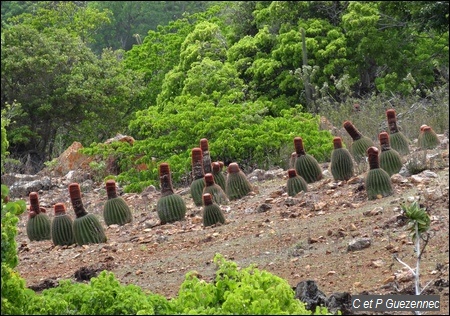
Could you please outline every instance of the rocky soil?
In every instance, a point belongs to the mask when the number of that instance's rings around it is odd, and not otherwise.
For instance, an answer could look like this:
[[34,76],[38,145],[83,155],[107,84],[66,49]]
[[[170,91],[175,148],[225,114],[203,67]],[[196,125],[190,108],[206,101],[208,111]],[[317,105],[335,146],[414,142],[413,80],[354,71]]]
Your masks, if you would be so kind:
[[[421,261],[420,281],[425,293],[441,295],[441,310],[438,314],[449,314],[449,284],[449,195],[448,142],[438,150],[429,152],[427,170],[415,175],[408,174],[406,168],[392,177],[395,193],[389,197],[368,201],[364,186],[365,171],[346,182],[334,182],[327,165],[323,163],[324,179],[308,185],[308,190],[290,198],[286,192],[287,172],[281,169],[267,170],[256,170],[248,176],[255,188],[252,194],[222,207],[227,221],[223,226],[202,227],[201,208],[194,205],[188,187],[175,189],[186,201],[188,211],[185,220],[171,224],[160,225],[155,208],[161,192],[151,187],[141,194],[121,194],[133,211],[133,222],[120,227],[115,225],[106,227],[101,213],[107,197],[103,184],[83,179],[83,174],[73,172],[61,177],[50,179],[51,185],[39,191],[40,203],[52,219],[54,203],[65,202],[69,214],[74,215],[68,192],[68,183],[80,180],[83,202],[88,212],[96,214],[105,226],[108,241],[103,244],[62,247],[53,245],[51,241],[30,242],[26,234],[27,213],[22,215],[17,239],[20,263],[18,269],[28,286],[38,291],[56,285],[60,279],[72,279],[78,282],[85,282],[105,269],[113,272],[123,284],[136,284],[147,290],[170,298],[176,296],[186,273],[195,270],[206,282],[215,278],[214,254],[220,253],[243,268],[251,264],[288,280],[294,289],[300,281],[313,280],[326,296],[339,292],[354,294],[414,294],[412,274],[395,257],[412,266],[416,263],[414,250],[400,206],[403,202],[418,200],[431,216],[430,238]],[[355,249],[350,246],[351,242],[364,240],[362,247]]]

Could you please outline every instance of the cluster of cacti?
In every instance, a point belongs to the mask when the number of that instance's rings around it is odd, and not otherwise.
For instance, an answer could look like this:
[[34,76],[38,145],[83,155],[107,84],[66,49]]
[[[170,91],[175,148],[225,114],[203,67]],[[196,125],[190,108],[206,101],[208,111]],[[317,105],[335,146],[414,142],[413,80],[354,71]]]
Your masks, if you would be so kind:
[[323,176],[322,169],[319,164],[317,160],[311,155],[306,153],[304,149],[302,137],[294,137],[294,145],[297,156],[295,162],[295,168],[298,175],[302,177],[308,183],[312,183],[321,180]]
[[82,245],[93,243],[103,243],[107,241],[104,229],[101,224],[98,218],[93,214],[86,211],[82,202],[81,196],[81,192],[80,187],[78,183],[71,183],[69,186],[69,192],[71,201],[76,217],[73,223],[73,230],[76,243],[81,246]]
[[181,196],[174,193],[171,177],[170,170],[168,163],[161,163],[159,166],[159,171],[161,191],[161,196],[157,203],[156,208],[158,216],[160,220],[161,224],[170,223],[181,220],[185,219],[186,210],[186,206],[185,202]]
[[418,138],[418,147],[421,149],[434,149],[440,145],[440,142],[438,137],[434,130],[429,126],[427,125],[422,125],[420,128],[420,132]]
[[217,183],[225,192],[226,188],[226,178],[223,172],[223,168],[224,164],[222,161],[217,161],[219,162],[213,162],[212,165],[212,172],[214,179],[215,183]]
[[75,243],[75,239],[73,229],[73,221],[71,217],[66,213],[66,209],[65,204],[61,203],[56,203],[54,206],[54,212],[55,216],[53,219],[51,229],[51,237],[54,245],[58,245],[62,246],[67,245],[71,245]]
[[373,146],[368,148],[367,152],[370,170],[368,172],[365,179],[365,187],[369,201],[381,197],[385,197],[393,194],[393,189],[391,179],[387,172],[379,166],[379,150]]
[[207,173],[204,178],[205,184],[205,186],[203,192],[203,196],[206,192],[207,193],[211,194],[212,197],[214,202],[220,205],[226,204],[230,203],[228,197],[225,192],[219,185],[215,183],[212,173]]
[[342,140],[340,137],[334,137],[333,142],[334,148],[331,155],[330,168],[334,180],[347,180],[354,176],[354,162],[352,156],[348,150],[343,147]]
[[397,123],[396,113],[394,109],[388,109],[386,112],[390,135],[390,143],[392,148],[396,150],[399,154],[404,155],[408,155],[410,152],[409,145],[409,141],[403,133],[399,131]]
[[233,162],[228,165],[227,172],[228,172],[226,182],[226,193],[229,199],[232,200],[240,199],[248,194],[253,191],[253,187],[242,170],[239,167],[238,163]]
[[40,207],[38,194],[35,192],[31,192],[29,195],[30,205],[27,224],[26,229],[28,238],[32,241],[51,240],[51,221],[47,214],[45,209]]
[[203,201],[203,213],[202,218],[204,227],[210,226],[218,223],[223,224],[225,223],[225,218],[221,209],[219,205],[213,201],[213,198],[211,194],[207,193],[206,193],[202,195]]
[[125,200],[117,195],[116,184],[115,180],[111,179],[106,181],[106,189],[108,198],[104,206],[103,213],[104,219],[107,226],[114,224],[121,225],[132,222],[132,213],[130,209]]
[[389,135],[387,132],[380,132],[379,135],[379,139],[381,151],[379,155],[379,160],[380,168],[384,169],[388,174],[390,176],[400,171],[403,165],[401,159],[400,155],[395,149],[391,148],[390,144]]
[[202,151],[203,159],[203,170],[204,174],[211,173],[212,173],[212,163],[209,150],[209,146],[208,141],[206,138],[202,138],[200,141],[200,147]]
[[361,162],[366,155],[369,147],[376,146],[373,142],[369,137],[362,135],[350,121],[345,121],[343,126],[352,139],[353,140],[350,151],[354,158],[357,163]]
[[307,192],[307,182],[302,178],[304,177],[299,176],[294,168],[292,168],[288,170],[287,191],[288,195],[290,196],[294,196],[298,194],[298,193],[302,191]]
[[190,189],[191,195],[193,199],[196,206],[202,206],[203,204],[202,197],[203,191],[205,184],[204,180],[203,157],[201,148],[196,147],[192,149],[191,154],[192,167],[192,171],[194,179],[191,184]]

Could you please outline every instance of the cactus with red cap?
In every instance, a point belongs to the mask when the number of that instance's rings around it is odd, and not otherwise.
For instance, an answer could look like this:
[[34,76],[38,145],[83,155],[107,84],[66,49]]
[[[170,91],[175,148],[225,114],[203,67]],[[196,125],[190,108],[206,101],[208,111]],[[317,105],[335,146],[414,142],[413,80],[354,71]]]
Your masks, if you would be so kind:
[[422,125],[420,129],[420,131],[418,139],[418,147],[421,149],[434,149],[440,145],[440,142],[438,137],[434,130],[429,126],[427,125]]
[[307,182],[302,178],[304,177],[299,176],[294,168],[292,168],[288,170],[287,191],[289,196],[294,196],[298,194],[298,193],[302,191],[307,192]]
[[354,162],[352,156],[349,151],[343,147],[342,140],[340,137],[334,137],[333,142],[334,148],[331,155],[330,170],[335,181],[342,180],[347,180],[354,176]]
[[206,193],[202,195],[203,201],[203,213],[202,218],[204,227],[210,226],[213,225],[220,223],[220,224],[224,224],[225,222],[225,218],[222,211],[220,207],[217,203],[215,203],[211,194],[207,193]]
[[350,135],[353,141],[351,145],[350,151],[354,159],[358,163],[365,157],[367,153],[367,149],[370,147],[375,146],[374,142],[368,137],[361,134],[356,128],[350,121],[345,121],[343,125],[348,134]]
[[302,137],[294,137],[294,145],[297,156],[295,163],[295,168],[298,175],[302,177],[308,183],[312,183],[321,180],[323,176],[322,169],[319,164],[317,160],[311,155],[306,153],[304,149]]
[[226,193],[229,199],[232,200],[240,199],[248,194],[253,191],[253,187],[249,181],[246,176],[237,163],[233,162],[228,165],[227,172],[228,170],[226,185]]
[[186,209],[186,205],[184,200],[179,194],[175,194],[173,189],[171,177],[169,163],[161,163],[159,166],[159,171],[161,191],[161,196],[157,203],[156,209],[159,218],[162,224],[169,223],[185,219]]
[[390,135],[390,144],[391,148],[396,150],[400,155],[407,155],[410,153],[409,146],[409,141],[403,133],[398,129],[397,122],[396,113],[394,109],[388,109],[386,112]]
[[116,184],[115,180],[111,179],[106,181],[107,200],[104,206],[103,210],[103,214],[105,222],[108,226],[113,224],[122,225],[132,222],[132,213],[130,209],[125,200],[117,195]]
[[384,169],[380,168],[379,163],[379,150],[374,146],[368,148],[367,152],[370,170],[368,172],[365,179],[365,187],[367,194],[369,200],[373,200],[379,197],[385,197],[393,194],[393,189],[391,179],[388,173]]
[[28,238],[32,241],[38,241],[47,240],[51,239],[51,221],[46,213],[44,208],[40,207],[38,193],[34,192],[29,193],[30,206],[28,220],[26,228]]
[[197,147],[192,149],[191,154],[192,167],[192,171],[194,179],[191,184],[190,189],[191,195],[193,199],[196,206],[202,206],[203,204],[202,198],[203,190],[205,186],[204,178],[203,159],[202,149]]
[[213,162],[212,165],[212,172],[214,179],[215,183],[217,183],[225,192],[226,188],[226,178],[223,172],[223,162],[221,161],[217,162]]
[[203,192],[203,196],[206,192],[207,193],[211,194],[212,198],[213,198],[214,202],[220,205],[226,204],[230,203],[228,197],[225,192],[219,185],[215,183],[213,175],[211,173],[207,173],[204,178],[205,184],[205,185]]
[[75,239],[73,229],[73,221],[71,217],[66,213],[66,209],[65,204],[61,203],[56,203],[54,206],[54,212],[55,216],[53,219],[51,229],[51,237],[54,245],[58,245],[62,246],[75,244]]
[[203,161],[203,168],[204,174],[211,173],[212,173],[212,163],[209,150],[209,146],[208,141],[206,138],[202,138],[200,141],[200,147],[202,151]]
[[76,217],[73,222],[73,229],[75,241],[79,246],[94,243],[103,243],[107,241],[104,229],[99,220],[95,215],[86,211],[82,202],[81,196],[81,192],[80,187],[78,183],[70,183],[69,186],[69,192],[71,201]]
[[379,135],[379,139],[381,151],[379,155],[379,160],[380,168],[384,169],[388,174],[390,176],[397,173],[401,170],[403,164],[402,163],[400,155],[395,149],[391,148],[390,143],[389,134],[386,132],[380,132]]

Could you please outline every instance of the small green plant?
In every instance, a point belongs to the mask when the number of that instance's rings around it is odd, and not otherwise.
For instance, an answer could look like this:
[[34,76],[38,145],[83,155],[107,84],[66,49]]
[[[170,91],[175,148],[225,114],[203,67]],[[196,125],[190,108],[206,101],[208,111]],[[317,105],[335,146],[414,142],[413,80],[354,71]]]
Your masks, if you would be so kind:
[[399,172],[403,165],[400,155],[397,151],[390,146],[389,134],[385,132],[381,132],[379,135],[379,139],[381,150],[381,154],[380,152],[379,159],[380,167],[385,170],[388,174],[390,176]]
[[368,137],[361,134],[351,122],[347,120],[343,124],[343,126],[352,139],[353,141],[351,145],[351,152],[356,162],[358,163],[366,157],[367,152],[366,152],[369,147],[374,146],[374,142]]
[[203,212],[202,216],[203,224],[204,227],[211,226],[220,223],[220,224],[224,224],[225,222],[225,218],[221,209],[219,205],[215,202],[214,203],[213,196],[209,193],[204,193],[202,199],[203,197]]
[[300,191],[308,192],[307,183],[301,176],[299,176],[294,168],[288,170],[287,191],[289,196],[296,196]]
[[159,167],[160,180],[161,192],[161,196],[158,201],[156,207],[157,213],[160,220],[161,224],[170,223],[181,220],[185,219],[186,210],[186,206],[185,202],[181,196],[174,193],[171,177],[170,168],[168,163],[161,163]]
[[312,183],[320,180],[323,178],[322,169],[319,164],[317,160],[311,155],[306,153],[304,149],[303,143],[303,139],[300,137],[294,137],[294,144],[295,150],[297,155],[295,163],[295,167],[297,174],[303,178],[307,183]]
[[368,199],[371,200],[391,195],[394,193],[390,176],[388,175],[386,171],[380,168],[379,163],[379,151],[377,147],[371,146],[367,151],[370,169],[367,174],[365,180],[365,188],[367,192]]
[[62,246],[67,245],[71,245],[75,243],[75,239],[73,231],[73,221],[71,217],[66,213],[66,206],[62,203],[56,203],[54,206],[54,210],[55,216],[53,219],[51,229],[51,235],[54,245],[58,245]]
[[39,205],[39,198],[37,192],[32,192],[29,194],[30,206],[28,220],[26,228],[28,238],[33,241],[51,240],[51,221],[47,214],[46,215],[46,210]]
[[108,198],[104,206],[103,214],[105,222],[108,226],[113,224],[122,225],[132,222],[133,217],[131,210],[123,198],[117,196],[116,184],[115,180],[111,179],[106,181],[106,189]]
[[335,181],[336,180],[347,180],[354,176],[354,162],[352,156],[348,150],[343,147],[342,140],[340,137],[334,137],[333,142],[334,148],[331,155],[330,170]]
[[239,167],[238,163],[233,162],[228,165],[227,172],[228,170],[226,185],[226,194],[230,200],[236,200],[241,198],[253,191],[253,187],[242,170]]

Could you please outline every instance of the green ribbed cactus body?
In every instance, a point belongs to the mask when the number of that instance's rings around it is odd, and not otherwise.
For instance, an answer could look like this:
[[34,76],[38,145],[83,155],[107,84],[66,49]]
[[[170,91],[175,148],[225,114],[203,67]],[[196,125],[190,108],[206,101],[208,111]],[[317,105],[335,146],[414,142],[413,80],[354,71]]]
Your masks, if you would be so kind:
[[401,155],[407,155],[410,153],[409,146],[409,142],[405,135],[401,132],[398,132],[390,134],[390,144],[391,148],[395,150]]
[[132,222],[132,214],[130,209],[126,202],[120,197],[116,197],[107,200],[104,206],[103,214],[105,222],[108,226],[113,224],[122,225]]
[[202,196],[205,185],[203,177],[192,181],[190,188],[191,195],[194,201],[194,204],[197,206],[202,206],[203,204],[202,200]]
[[308,154],[304,154],[298,156],[295,162],[295,168],[298,175],[304,178],[307,183],[312,183],[321,180],[323,176],[322,173],[322,169],[319,164],[317,160],[312,156]]
[[39,213],[29,218],[27,224],[26,229],[28,238],[32,241],[36,241],[49,240],[51,239],[51,221],[49,217],[44,213]]
[[235,163],[231,163],[228,167],[228,172],[226,182],[226,194],[230,200],[234,200],[242,198],[248,194],[253,191],[253,187],[242,170],[240,170],[239,166]]
[[302,191],[307,192],[307,182],[301,176],[297,175],[295,169],[289,169],[288,172],[287,188],[287,192],[289,196],[295,196],[300,192]]
[[362,160],[366,157],[366,152],[369,147],[374,146],[374,143],[369,137],[363,136],[357,140],[353,141],[351,147],[351,152],[356,162],[360,162]]
[[365,180],[365,186],[369,201],[370,200],[378,199],[378,195],[385,197],[393,194],[393,190],[390,175],[383,169],[379,168],[377,169],[373,169],[369,170]]
[[204,208],[203,213],[203,224],[205,227],[220,223],[223,224],[225,223],[225,218],[219,205],[218,205],[214,203],[203,207]]
[[82,245],[100,243],[106,243],[107,239],[105,232],[98,218],[93,214],[89,214],[76,218],[73,222],[73,230],[76,243],[81,246]]
[[354,164],[352,156],[349,151],[345,148],[334,148],[331,155],[330,170],[335,181],[342,180],[347,180],[354,176]]
[[226,179],[225,175],[221,172],[215,173],[213,171],[213,175],[215,183],[218,185],[225,191],[226,187]]
[[158,200],[156,208],[158,216],[161,222],[161,224],[170,223],[177,221],[183,220],[185,218],[186,210],[186,206],[185,202],[181,196],[177,194],[173,194],[169,195],[163,196]]
[[66,214],[56,215],[53,219],[51,229],[51,237],[54,245],[58,245],[62,246],[75,244],[75,239],[73,231],[73,220]]
[[387,172],[390,177],[394,174],[398,173],[401,169],[403,164],[402,163],[400,154],[395,150],[391,148],[392,149],[385,150],[380,152],[379,159],[380,168],[381,168]]

